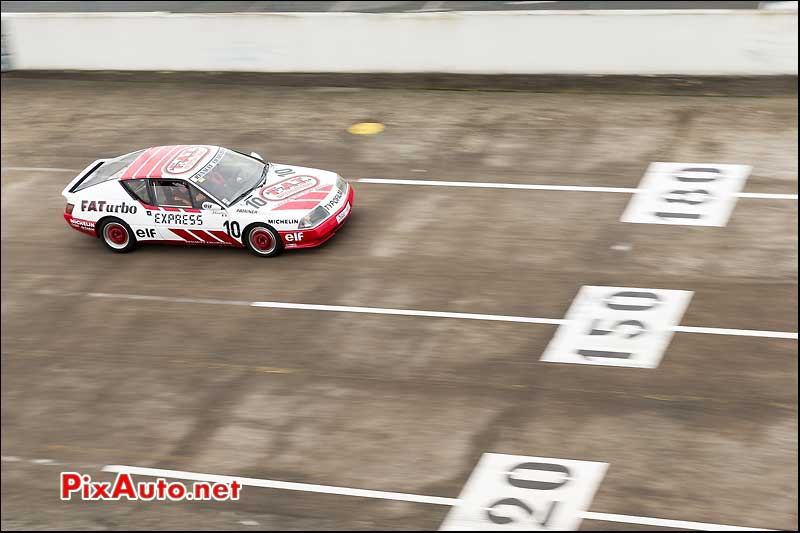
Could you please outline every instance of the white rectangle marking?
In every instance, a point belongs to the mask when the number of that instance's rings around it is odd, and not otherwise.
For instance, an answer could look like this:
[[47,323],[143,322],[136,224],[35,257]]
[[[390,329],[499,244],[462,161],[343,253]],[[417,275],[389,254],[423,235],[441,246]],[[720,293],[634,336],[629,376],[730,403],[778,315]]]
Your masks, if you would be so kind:
[[558,329],[540,359],[549,362],[647,368],[657,368],[676,326],[680,321],[693,293],[689,291],[617,287],[583,286],[575,298],[566,315],[567,322]]
[[440,527],[441,531],[512,531],[576,530],[580,524],[583,513],[588,508],[608,466],[606,463],[486,453],[481,458],[461,492],[461,503],[450,511]]
[[650,165],[641,182],[637,192],[629,203],[622,217],[623,222],[636,223],[725,227],[736,202],[737,194],[742,189],[751,169],[751,166],[741,165],[702,163],[669,163],[657,162]]

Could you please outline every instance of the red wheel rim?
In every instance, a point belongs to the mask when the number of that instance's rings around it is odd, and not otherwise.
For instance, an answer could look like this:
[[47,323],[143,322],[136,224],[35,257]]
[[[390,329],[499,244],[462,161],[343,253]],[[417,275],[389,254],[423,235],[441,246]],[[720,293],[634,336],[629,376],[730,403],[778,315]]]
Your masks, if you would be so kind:
[[274,250],[275,246],[275,240],[271,232],[263,228],[255,228],[250,235],[250,242],[254,249],[260,253],[268,253]]
[[113,222],[105,225],[103,229],[103,234],[107,243],[115,249],[120,249],[126,247],[129,241],[129,237],[127,229],[119,223],[113,223]]

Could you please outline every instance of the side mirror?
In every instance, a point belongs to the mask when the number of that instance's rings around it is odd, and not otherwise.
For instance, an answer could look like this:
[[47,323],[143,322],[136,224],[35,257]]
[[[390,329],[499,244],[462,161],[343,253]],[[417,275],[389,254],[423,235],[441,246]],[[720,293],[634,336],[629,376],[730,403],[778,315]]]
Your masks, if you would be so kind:
[[203,202],[201,206],[203,210],[222,210],[221,206],[215,203],[206,201],[207,202]]
[[263,162],[264,161],[262,156],[255,152],[251,152],[251,156]]

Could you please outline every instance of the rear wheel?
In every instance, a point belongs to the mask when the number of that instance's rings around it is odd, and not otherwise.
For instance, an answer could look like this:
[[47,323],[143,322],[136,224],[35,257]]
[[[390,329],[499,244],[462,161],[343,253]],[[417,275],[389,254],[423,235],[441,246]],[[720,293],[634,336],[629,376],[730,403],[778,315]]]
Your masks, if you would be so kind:
[[102,222],[98,234],[103,243],[111,250],[116,253],[126,253],[132,251],[136,246],[137,242],[131,229],[126,223],[119,219],[115,218],[111,218]]
[[279,255],[283,250],[283,243],[278,232],[268,225],[259,223],[249,227],[245,235],[244,242],[247,248],[254,254],[260,257],[273,257]]

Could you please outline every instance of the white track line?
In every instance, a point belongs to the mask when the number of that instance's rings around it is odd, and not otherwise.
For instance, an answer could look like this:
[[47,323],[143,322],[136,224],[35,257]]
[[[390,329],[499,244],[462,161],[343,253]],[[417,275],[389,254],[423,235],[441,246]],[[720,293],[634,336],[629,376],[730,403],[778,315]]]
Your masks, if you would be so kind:
[[[559,319],[517,316],[417,310],[368,307],[310,304],[264,301],[248,301],[169,297],[163,296],[108,293],[87,293],[89,297],[98,298],[158,301],[174,303],[208,304],[215,305],[230,305],[250,307],[288,309],[387,315],[445,318],[539,324],[559,325],[567,323],[567,319]],[[674,326],[673,331],[678,332],[777,338],[788,339],[798,339],[798,332],[789,332],[681,326]]]
[[262,302],[252,302],[250,306],[257,307],[299,309],[325,311],[393,315],[463,319],[493,321],[559,325],[567,322],[562,319],[555,319],[515,316],[446,312],[400,309],[325,305],[284,303],[282,302]]
[[[191,298],[169,297],[150,295],[121,294],[101,293],[87,293],[87,296],[95,298],[127,299],[132,300],[159,301],[175,303],[187,303],[216,305],[251,306],[253,302],[247,301],[197,298]],[[52,291],[41,290],[39,294],[53,294]],[[80,293],[68,293],[67,295],[76,295]]]
[[119,465],[108,465],[102,468],[103,472],[124,473],[147,476],[164,477],[196,481],[207,481],[219,483],[229,483],[235,480],[244,486],[333,494],[358,497],[382,499],[451,506],[459,503],[458,499],[400,493],[362,489],[280,481],[190,472]]
[[[356,180],[361,183],[400,185],[479,188],[536,190],[553,191],[595,192],[604,193],[623,193],[632,194],[638,192],[639,188],[602,187],[522,184],[506,183],[423,180],[389,179],[371,178],[363,178]],[[737,193],[734,195],[741,198],[762,199],[775,199],[798,200],[798,194],[747,193]]]
[[159,296],[100,293],[88,293],[88,296],[96,298],[108,298],[159,301],[178,303],[191,303],[246,306],[253,307],[323,311],[389,315],[447,318],[492,321],[559,325],[567,322],[562,319],[555,319],[515,316],[481,314],[400,309],[348,306],[308,304],[283,302],[255,301],[250,302],[208,299],[182,298],[174,298]]
[[767,331],[734,329],[680,326],[675,326],[672,330],[676,332],[709,334],[738,336],[761,337],[791,339],[798,340],[798,332],[789,332]]
[[471,182],[424,180],[389,179],[367,178],[361,178],[356,181],[361,183],[378,184],[407,185],[415,185],[449,187],[485,188],[562,191],[598,192],[621,193],[634,193],[639,190],[635,188],[597,187],[558,185],[543,185],[487,182]]
[[[461,499],[362,489],[301,483],[190,472],[121,465],[106,465],[101,470],[105,472],[200,481],[221,483],[229,483],[236,481],[245,486],[342,495],[448,506],[455,506],[461,503]],[[659,526],[666,527],[715,531],[759,531],[764,529],[740,527],[706,523],[602,513],[584,512],[583,519]]]
[[798,194],[783,194],[761,193],[751,193],[739,192],[734,195],[740,198],[761,199],[777,199],[794,200],[798,200]]
[[[506,183],[421,180],[390,179],[374,178],[361,178],[356,180],[360,183],[377,184],[412,185],[451,187],[480,188],[530,190],[584,192],[615,193],[635,194],[639,188],[574,186],[568,185],[543,185]],[[798,194],[762,193],[752,193],[740,192],[733,195],[740,198],[757,199],[798,200]],[[70,172],[77,174],[78,170],[61,168],[39,167],[2,167],[3,171]]]
[[587,512],[583,512],[583,519],[613,522],[619,522],[662,527],[711,531],[775,531],[770,529],[744,527],[716,524],[655,518],[603,513]]

